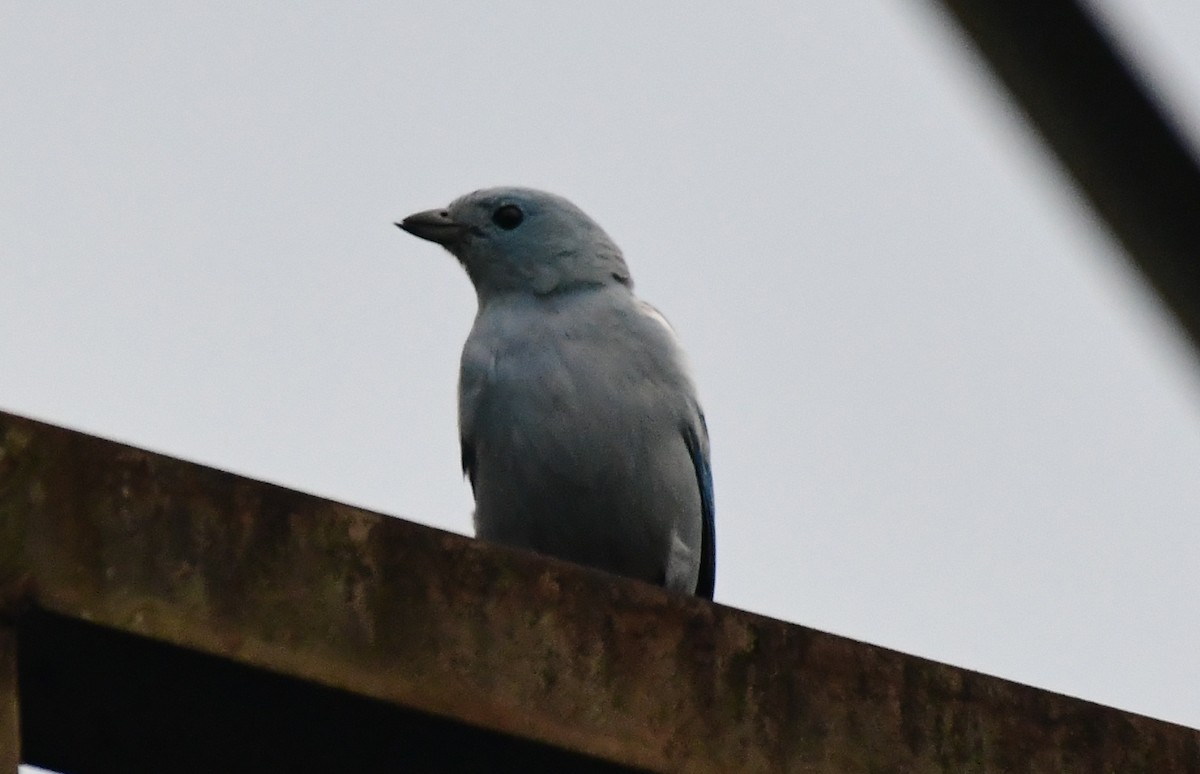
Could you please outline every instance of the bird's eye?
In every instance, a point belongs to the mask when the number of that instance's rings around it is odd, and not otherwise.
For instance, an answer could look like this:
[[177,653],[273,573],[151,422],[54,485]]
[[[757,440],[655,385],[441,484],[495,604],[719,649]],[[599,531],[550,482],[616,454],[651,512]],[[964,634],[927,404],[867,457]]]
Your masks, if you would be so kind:
[[518,206],[511,204],[506,204],[496,209],[492,216],[492,221],[500,228],[506,230],[511,230],[515,228],[523,221],[524,215],[523,211]]

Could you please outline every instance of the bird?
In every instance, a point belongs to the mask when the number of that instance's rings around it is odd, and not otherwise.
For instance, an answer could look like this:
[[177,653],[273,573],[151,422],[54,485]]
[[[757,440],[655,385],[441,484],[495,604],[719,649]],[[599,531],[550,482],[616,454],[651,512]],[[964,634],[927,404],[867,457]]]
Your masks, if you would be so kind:
[[478,310],[462,351],[459,372],[458,416],[462,468],[475,496],[474,526],[477,538],[533,551],[711,600],[715,589],[715,518],[708,429],[683,349],[665,316],[634,294],[632,279],[622,251],[595,221],[564,197],[531,188],[498,186],[467,193],[445,207],[418,212],[394,224],[408,233],[446,248],[464,268],[476,291]]

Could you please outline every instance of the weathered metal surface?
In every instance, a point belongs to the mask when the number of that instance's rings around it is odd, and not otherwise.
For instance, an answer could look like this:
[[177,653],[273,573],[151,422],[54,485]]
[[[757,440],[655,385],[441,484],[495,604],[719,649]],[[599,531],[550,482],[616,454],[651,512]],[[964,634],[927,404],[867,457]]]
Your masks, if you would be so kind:
[[27,420],[0,414],[0,442],[6,464],[0,486],[0,513],[27,523],[25,557],[33,571],[37,607],[370,697],[630,765],[665,771],[930,772],[1200,772],[1200,732],[882,649],[476,541]]
[[1200,347],[1200,184],[1200,165],[1177,131],[1078,0],[941,0],[970,38],[1100,216],[1106,221],[1132,260],[1182,324],[1194,347]]
[[16,663],[16,650],[17,640],[13,629],[0,622],[0,774],[15,774],[20,760],[20,735]]
[[352,772],[356,774],[510,771],[585,774],[631,774],[635,770],[578,754],[281,675],[33,608],[19,622],[22,746],[26,761],[53,771],[80,774],[119,772],[153,772],[157,774],[209,774],[227,771],[264,772]]
[[30,588],[30,576],[25,563],[25,514],[19,510],[21,498],[9,496],[7,490],[15,484],[15,461],[3,436],[4,415],[0,413],[0,774],[15,774],[20,760],[20,731],[16,651],[17,638],[14,626],[16,615],[26,606]]

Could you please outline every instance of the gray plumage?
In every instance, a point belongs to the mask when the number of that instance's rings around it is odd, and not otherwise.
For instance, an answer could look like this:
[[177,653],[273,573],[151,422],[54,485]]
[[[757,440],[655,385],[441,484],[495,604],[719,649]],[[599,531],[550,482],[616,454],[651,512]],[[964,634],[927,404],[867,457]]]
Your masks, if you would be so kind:
[[467,194],[443,209],[416,213],[397,225],[408,232],[443,245],[463,264],[475,287],[480,307],[462,354],[459,388],[459,422],[463,466],[476,495],[475,526],[479,538],[529,549],[712,599],[715,574],[715,534],[707,431],[680,345],[663,316],[633,294],[631,277],[620,250],[596,223],[564,198],[527,188],[494,188]]

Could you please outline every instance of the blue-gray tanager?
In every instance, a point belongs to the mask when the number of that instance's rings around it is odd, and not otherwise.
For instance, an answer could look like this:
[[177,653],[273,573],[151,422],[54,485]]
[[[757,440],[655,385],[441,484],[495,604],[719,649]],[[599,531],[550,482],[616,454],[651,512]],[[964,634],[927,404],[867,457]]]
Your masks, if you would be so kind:
[[592,219],[560,196],[524,188],[492,188],[465,195],[444,208],[415,213],[396,225],[409,233],[444,246],[461,262],[476,288],[478,312],[462,353],[459,387],[459,423],[462,465],[475,493],[475,530],[479,538],[532,550],[711,599],[715,580],[714,504],[707,429],[681,349],[670,326],[654,308],[637,298],[622,252]]

